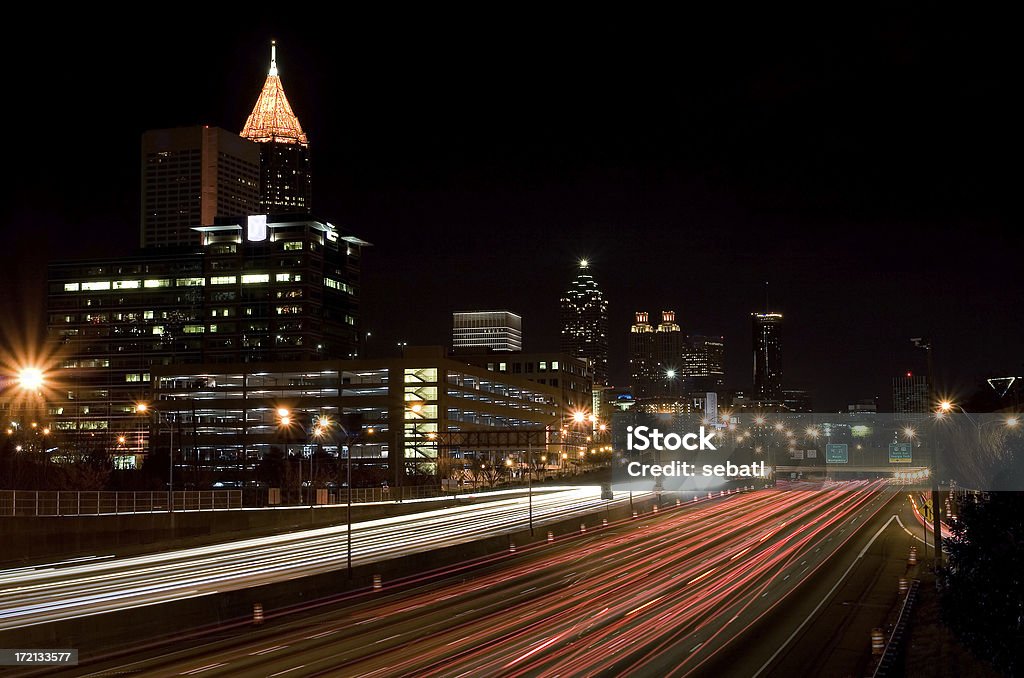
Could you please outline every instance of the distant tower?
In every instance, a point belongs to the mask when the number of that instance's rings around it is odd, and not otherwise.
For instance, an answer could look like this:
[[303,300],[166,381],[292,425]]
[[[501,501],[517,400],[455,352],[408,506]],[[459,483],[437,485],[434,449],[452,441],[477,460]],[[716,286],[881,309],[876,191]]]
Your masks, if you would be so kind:
[[635,398],[668,397],[679,395],[682,391],[684,372],[684,335],[676,320],[674,311],[666,310],[661,312],[661,322],[654,326],[647,311],[635,313],[635,321],[631,327],[629,343],[631,384]]
[[259,144],[261,164],[260,171],[260,210],[266,214],[285,213],[308,213],[312,211],[310,156],[308,140],[286,97],[278,72],[276,61],[276,43],[272,42],[271,63],[267,78],[253,110],[245,124],[240,136]]
[[924,415],[930,410],[929,384],[926,376],[915,376],[912,372],[908,372],[903,376],[893,378],[893,412],[900,415]]
[[779,313],[766,312],[752,314],[753,356],[753,376],[754,396],[755,400],[782,400],[782,380],[780,334],[780,327],[783,316]]
[[561,300],[562,329],[561,334],[561,350],[573,356],[586,359],[593,364],[594,386],[608,386],[608,306],[602,292],[589,272],[589,263],[585,259],[580,261],[578,274]]
[[213,225],[216,217],[238,217],[259,212],[260,151],[257,145],[223,129],[206,125],[180,128],[151,130],[142,135],[141,178],[141,229],[140,246],[145,247],[199,245],[199,237],[192,227]]

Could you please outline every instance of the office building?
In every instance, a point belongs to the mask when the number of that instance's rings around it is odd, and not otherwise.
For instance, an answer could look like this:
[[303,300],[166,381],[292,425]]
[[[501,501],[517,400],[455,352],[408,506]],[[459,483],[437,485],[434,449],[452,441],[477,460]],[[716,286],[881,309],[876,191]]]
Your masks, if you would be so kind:
[[142,137],[141,168],[141,200],[140,247],[196,246],[199,241],[197,232],[191,229],[198,225],[212,225],[217,217],[234,217],[255,213],[259,210],[260,153],[257,145],[221,128],[206,126],[187,127],[146,131]]
[[[927,376],[917,376],[908,371],[905,375],[893,378],[893,412],[899,415],[926,415],[931,409],[929,386]],[[916,419],[920,417],[910,417]]]
[[752,314],[753,362],[753,398],[758,401],[780,401],[782,397],[782,375],[780,331],[783,316],[779,313],[766,312]]
[[589,261],[581,260],[577,276],[561,299],[561,349],[564,353],[588,360],[592,363],[595,387],[608,386],[608,306],[603,294],[590,272]]
[[631,384],[634,396],[639,400],[654,397],[670,397],[683,394],[685,388],[683,373],[683,351],[685,339],[680,326],[676,323],[674,311],[662,311],[660,321],[656,326],[652,323],[648,312],[643,311],[635,313],[635,323],[631,326],[629,343]]
[[135,403],[151,398],[151,377],[154,366],[185,363],[236,363],[346,358],[358,356],[358,285],[361,251],[368,243],[327,223],[304,217],[257,217],[197,227],[198,247],[150,249],[128,257],[57,262],[49,266],[48,327],[59,356],[49,411],[51,429],[64,440],[80,445],[91,440],[106,441],[110,450],[119,437],[126,439],[115,446],[129,456],[145,451],[146,432],[135,412]]
[[300,213],[312,213],[311,193],[312,189],[310,151],[308,139],[284,92],[276,61],[276,44],[272,44],[270,69],[257,101],[240,134],[244,138],[258,145],[260,156],[260,211],[267,214]]
[[453,313],[453,349],[457,352],[477,352],[484,350],[499,352],[517,352],[522,350],[522,317],[507,310],[488,310],[486,311],[469,311]]
[[684,343],[681,369],[686,392],[700,392],[717,391],[721,389],[724,383],[724,337],[719,336],[689,335]]

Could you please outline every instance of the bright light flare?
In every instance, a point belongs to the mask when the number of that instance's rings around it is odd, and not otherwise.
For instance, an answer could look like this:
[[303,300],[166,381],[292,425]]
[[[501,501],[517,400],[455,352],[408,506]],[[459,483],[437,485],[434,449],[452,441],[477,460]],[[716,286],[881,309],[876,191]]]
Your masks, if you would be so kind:
[[24,367],[19,371],[18,378],[18,384],[21,389],[27,391],[38,391],[44,386],[45,382],[43,371],[37,367]]

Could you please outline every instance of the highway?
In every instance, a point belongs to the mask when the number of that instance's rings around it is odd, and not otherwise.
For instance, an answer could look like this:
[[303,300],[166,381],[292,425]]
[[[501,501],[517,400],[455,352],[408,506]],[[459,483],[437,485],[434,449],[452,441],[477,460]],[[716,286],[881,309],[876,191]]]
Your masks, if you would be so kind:
[[[47,566],[0,570],[0,630],[9,629],[245,588],[338,570],[346,567],[346,525],[120,559],[73,563],[68,566]],[[528,528],[528,498],[522,496],[359,523],[353,525],[353,567]],[[534,524],[539,525],[603,509],[612,501],[627,502],[624,492],[614,500],[601,500],[598,487],[585,487],[533,493]]]
[[534,546],[469,578],[393,594],[382,592],[345,608],[230,635],[199,645],[169,648],[68,675],[109,675],[102,672],[140,672],[146,675],[382,676],[691,675],[717,668],[744,651],[735,644],[797,596],[788,595],[820,568],[831,573],[829,558],[870,523],[882,518],[896,491],[881,481],[834,484],[826,489],[762,490],[682,506],[582,536]]

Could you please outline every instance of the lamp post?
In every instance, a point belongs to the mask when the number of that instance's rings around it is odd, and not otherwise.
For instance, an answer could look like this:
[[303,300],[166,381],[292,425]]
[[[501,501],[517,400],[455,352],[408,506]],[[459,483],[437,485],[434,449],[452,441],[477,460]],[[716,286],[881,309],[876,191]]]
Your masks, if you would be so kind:
[[[169,428],[169,471],[168,494],[168,512],[173,514],[173,475],[174,465],[173,461],[174,455],[174,430],[173,421],[170,417],[170,413],[162,413],[158,410],[155,410],[158,428],[161,421],[161,414],[166,414]],[[143,401],[136,404],[135,410],[139,414],[146,415],[149,411],[149,405]]]

